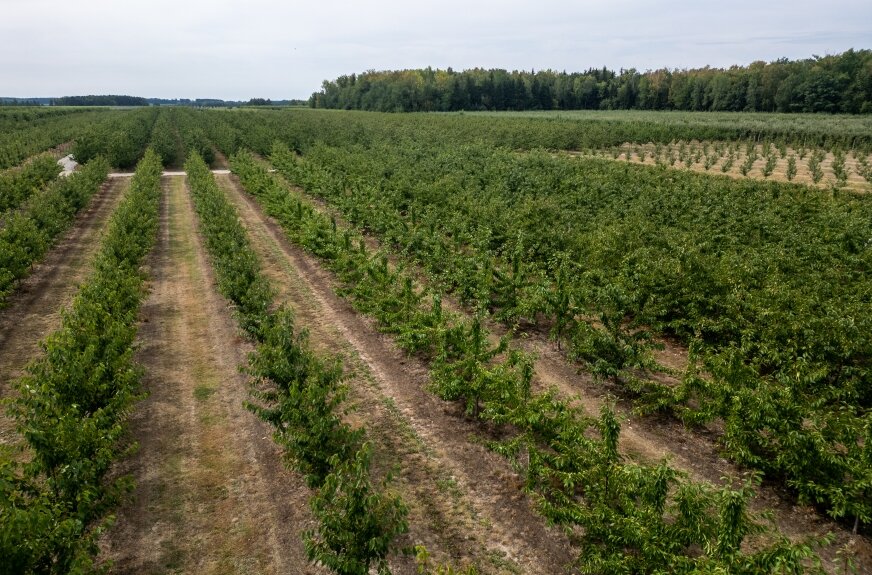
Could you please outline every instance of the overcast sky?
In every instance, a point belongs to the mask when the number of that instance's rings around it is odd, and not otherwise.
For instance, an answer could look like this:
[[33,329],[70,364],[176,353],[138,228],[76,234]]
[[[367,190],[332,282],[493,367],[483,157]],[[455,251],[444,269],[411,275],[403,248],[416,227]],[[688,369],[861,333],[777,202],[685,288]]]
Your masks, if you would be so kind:
[[712,66],[721,67],[783,57],[794,59],[872,47],[872,0],[731,0],[725,1],[647,0],[509,0],[417,2],[413,0],[64,0],[0,0],[0,96],[25,97],[113,93],[155,97],[246,99],[253,97],[306,98],[326,79],[367,70],[429,67],[582,70],[592,67],[652,69]]

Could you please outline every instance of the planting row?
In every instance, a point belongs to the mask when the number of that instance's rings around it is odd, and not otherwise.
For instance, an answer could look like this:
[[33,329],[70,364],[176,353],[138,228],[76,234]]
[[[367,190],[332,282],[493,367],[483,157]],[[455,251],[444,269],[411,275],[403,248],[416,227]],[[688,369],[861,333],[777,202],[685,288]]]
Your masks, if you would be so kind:
[[309,559],[324,565],[340,575],[366,575],[373,564],[383,573],[387,568],[387,556],[397,535],[406,531],[406,510],[399,498],[392,496],[370,479],[370,449],[362,429],[353,429],[342,420],[344,393],[341,370],[336,361],[316,355],[308,344],[306,333],[296,328],[292,310],[288,308],[272,309],[273,295],[234,209],[217,186],[206,164],[196,152],[189,157],[185,166],[201,227],[217,278],[220,292],[235,304],[239,323],[257,343],[257,350],[250,359],[249,371],[259,384],[249,409],[276,428],[275,439],[284,449],[292,467],[303,475],[313,494],[309,502],[319,527],[303,534]]
[[111,520],[111,513],[123,493],[132,486],[129,478],[112,476],[112,465],[134,447],[125,437],[126,419],[139,393],[139,371],[132,358],[139,306],[145,294],[140,266],[155,241],[160,189],[160,160],[154,153],[148,152],[140,163],[125,198],[110,221],[91,274],[64,315],[60,329],[45,340],[45,354],[28,367],[28,374],[16,383],[18,395],[12,402],[11,411],[24,442],[22,454],[0,453],[0,574],[58,573],[92,573],[97,550],[96,539]]
[[665,144],[676,141],[721,141],[760,144],[767,141],[777,146],[853,150],[867,154],[872,153],[872,140],[868,119],[861,117],[788,117],[770,114],[723,114],[602,112],[543,114],[388,114],[369,112],[328,112],[312,110],[261,110],[244,113],[209,111],[202,114],[206,132],[226,155],[243,146],[261,154],[267,154],[275,140],[279,139],[295,150],[302,151],[319,142],[335,146],[356,144],[365,146],[384,141],[400,142],[406,140],[454,145],[477,143],[517,150],[545,149],[556,150],[604,149],[630,142],[636,144],[651,142]]
[[133,167],[143,154],[149,141],[158,111],[151,109],[141,109],[112,116],[101,122],[95,123],[75,138],[72,153],[77,162],[84,163],[97,156],[104,156],[112,166],[123,169]]
[[51,155],[46,154],[37,157],[19,169],[0,172],[0,220],[4,217],[7,210],[15,209],[30,197],[59,175],[62,169]]
[[122,117],[124,112],[97,111],[92,109],[77,110],[5,109],[0,107],[0,170],[18,165],[29,157],[74,139],[89,129],[89,127],[110,117]]
[[751,143],[741,146],[739,142],[679,142],[670,144],[626,144],[606,150],[588,150],[587,154],[640,163],[652,163],[656,165],[739,176],[802,182],[839,188],[849,187],[865,191],[872,182],[872,169],[869,156],[856,150],[849,154],[838,148],[831,153],[823,149],[789,148],[783,143],[776,145],[768,143],[761,145]]
[[722,569],[752,573],[776,572],[780,568],[802,572],[815,555],[806,542],[794,544],[757,521],[746,509],[752,490],[747,486],[720,488],[690,481],[665,463],[649,467],[626,461],[618,454],[620,426],[609,408],[593,418],[550,392],[540,394],[531,392],[532,359],[513,348],[508,338],[492,345],[479,318],[468,319],[443,311],[438,294],[416,288],[411,276],[401,269],[392,269],[383,253],[369,253],[361,237],[348,229],[342,230],[297,194],[293,194],[251,156],[243,153],[232,158],[231,165],[248,191],[280,223],[290,239],[319,257],[340,279],[343,294],[358,310],[376,317],[382,330],[395,336],[398,345],[429,363],[432,390],[444,399],[462,401],[468,415],[499,427],[503,438],[491,446],[512,459],[526,479],[526,487],[546,518],[571,530],[579,529],[579,567],[585,572],[598,573],[707,572]]
[[[301,160],[280,146],[273,155],[274,165],[291,180],[336,206],[349,221],[379,235],[386,244],[424,268],[436,284],[455,293],[463,303],[491,313],[511,326],[537,324],[567,348],[568,355],[601,377],[614,379],[639,396],[643,409],[671,411],[694,425],[723,420],[725,452],[736,461],[786,481],[805,500],[821,504],[832,516],[850,519],[857,526],[872,520],[872,471],[868,438],[872,428],[872,395],[866,382],[872,374],[872,284],[867,271],[872,263],[872,198],[850,194],[821,195],[799,186],[723,179],[596,160],[557,158],[545,154],[519,155],[482,146],[450,147],[408,143],[407,147],[388,144],[372,148],[313,146]],[[644,370],[659,369],[651,355],[652,331],[679,337],[691,346],[690,366],[675,385],[646,381]]]
[[[0,305],[15,288],[16,282],[25,276],[32,265],[40,260],[64,230],[68,228],[77,213],[85,206],[107,176],[109,165],[103,158],[97,158],[85,165],[83,169],[66,178],[56,180],[42,190],[31,196],[20,205],[20,209],[5,216],[0,226]],[[36,171],[45,168],[45,174],[37,177],[42,178],[51,172],[41,159],[31,163]],[[22,170],[21,175],[32,173],[29,165]]]
[[161,109],[152,131],[150,146],[156,150],[161,157],[165,166],[174,166],[178,167],[183,164],[187,151],[194,150],[210,165],[214,159],[214,151],[202,128],[198,125],[196,113],[191,110],[179,108]]

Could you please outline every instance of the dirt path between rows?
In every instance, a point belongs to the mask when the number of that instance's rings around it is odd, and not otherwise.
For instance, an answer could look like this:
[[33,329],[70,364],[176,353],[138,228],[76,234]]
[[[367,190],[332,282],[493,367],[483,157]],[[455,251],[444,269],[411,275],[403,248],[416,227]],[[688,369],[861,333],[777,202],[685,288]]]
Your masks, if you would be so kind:
[[[456,564],[477,563],[483,573],[508,573],[553,574],[566,572],[574,555],[566,538],[558,529],[548,528],[521,490],[521,481],[505,460],[483,447],[478,424],[464,420],[454,405],[445,403],[426,391],[427,369],[417,360],[408,358],[385,336],[378,332],[372,321],[360,315],[334,293],[335,279],[310,256],[289,242],[280,229],[241,188],[235,176],[217,176],[217,181],[235,204],[268,276],[284,299],[295,309],[299,326],[309,329],[312,344],[321,351],[340,354],[345,366],[351,399],[357,408],[349,418],[365,427],[376,448],[376,466],[380,472],[392,471],[395,477],[393,486],[410,508],[408,544],[423,543],[437,560],[450,560]],[[414,567],[408,559],[398,558],[392,566],[395,573],[414,573]]]
[[[633,413],[631,400],[619,398],[626,395],[618,385],[600,381],[571,363],[552,341],[541,331],[534,330],[513,338],[513,345],[536,356],[533,386],[538,392],[555,387],[562,396],[575,398],[590,415],[597,415],[603,404],[614,404],[622,422],[620,446],[622,453],[637,461],[653,464],[667,458],[671,465],[695,480],[723,484],[725,478],[747,478],[748,473],[720,456],[716,434],[705,430],[688,429],[681,422],[666,416],[639,417]],[[822,536],[831,532],[834,536],[834,544],[820,551],[828,572],[839,573],[843,570],[837,553],[842,547],[855,554],[859,575],[872,575],[872,545],[867,537],[852,535],[849,529],[830,520],[807,506],[794,505],[793,496],[777,486],[766,485],[757,490],[757,497],[752,504],[756,512],[772,511],[780,531],[796,540],[809,535]],[[657,359],[674,367],[686,364],[686,350],[672,342],[667,342],[665,349],[657,354]],[[284,182],[307,198],[316,208],[334,217],[341,227],[348,226],[341,213],[328,203]],[[491,332],[492,344],[509,331],[504,325],[488,320],[485,325]],[[462,314],[466,312],[452,296],[443,295],[443,304],[447,310]],[[381,249],[380,239],[368,234],[365,238],[369,250]],[[407,266],[421,283],[426,275],[419,268]],[[400,261],[392,255],[391,264],[396,266]]]
[[[12,382],[23,374],[28,363],[41,353],[40,341],[60,327],[61,311],[69,306],[79,287],[91,272],[91,263],[99,247],[103,230],[130,181],[111,181],[104,184],[92,198],[88,206],[79,213],[70,228],[47,254],[43,261],[35,265],[31,274],[24,279],[9,299],[5,308],[0,310],[0,397],[8,397],[13,393]],[[13,423],[4,410],[0,408],[0,444],[11,444],[19,441]]]
[[149,397],[136,406],[131,421],[131,436],[141,444],[138,453],[122,465],[122,472],[131,473],[137,483],[132,499],[118,512],[118,520],[101,543],[104,559],[113,561],[113,573],[147,573],[246,574],[323,573],[306,562],[300,531],[314,527],[307,509],[308,494],[302,481],[282,467],[280,451],[271,439],[271,430],[242,406],[248,394],[246,377],[239,370],[250,347],[237,330],[228,305],[215,290],[213,276],[197,230],[192,204],[183,177],[164,178],[159,240],[149,262],[152,290],[141,312],[137,359],[145,370],[144,385]]

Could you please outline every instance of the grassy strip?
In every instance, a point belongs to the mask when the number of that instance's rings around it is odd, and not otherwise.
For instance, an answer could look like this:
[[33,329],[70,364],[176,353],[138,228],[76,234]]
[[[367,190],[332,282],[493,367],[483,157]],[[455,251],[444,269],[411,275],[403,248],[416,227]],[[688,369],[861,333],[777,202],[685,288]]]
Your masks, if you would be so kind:
[[109,168],[107,161],[100,158],[90,162],[80,171],[67,178],[57,180],[41,192],[31,197],[23,206],[21,210],[11,214],[0,231],[0,305],[15,288],[16,282],[25,276],[32,265],[41,259],[62,232],[70,226],[76,214],[85,206],[107,176]]
[[319,357],[308,344],[306,333],[295,328],[292,309],[270,310],[273,295],[234,209],[217,186],[205,162],[197,153],[192,153],[185,166],[195,206],[217,278],[220,292],[235,304],[239,323],[257,343],[257,350],[250,359],[250,372],[262,385],[249,408],[276,428],[275,439],[285,450],[291,467],[303,474],[313,493],[310,503],[319,527],[303,534],[309,559],[323,564],[341,575],[367,574],[372,563],[383,573],[387,570],[387,556],[397,535],[406,531],[406,510],[399,498],[386,493],[383,486],[375,486],[370,479],[370,449],[362,429],[355,430],[341,420],[344,393],[341,370],[335,361]]
[[[132,358],[139,306],[145,295],[141,262],[154,244],[157,228],[161,170],[159,158],[149,151],[139,165],[125,199],[113,215],[90,276],[63,317],[61,328],[45,340],[45,354],[28,368],[28,374],[15,384],[20,395],[12,402],[12,412],[31,458],[25,464],[9,459],[0,463],[0,574],[45,573],[92,573],[97,549],[96,539],[111,520],[111,511],[131,485],[130,477],[109,477],[112,464],[133,448],[124,438],[128,414],[139,395],[139,372]],[[105,170],[105,162],[90,171]]]
[[510,439],[494,444],[494,448],[508,456],[526,476],[527,488],[548,520],[574,530],[581,527],[579,565],[585,573],[680,573],[723,572],[760,573],[816,571],[820,564],[809,542],[793,544],[746,509],[754,491],[747,485],[720,488],[691,481],[665,463],[648,467],[623,460],[618,451],[620,426],[609,408],[593,419],[551,393],[535,394],[530,392],[531,358],[511,349],[507,339],[492,347],[480,321],[442,313],[437,294],[429,304],[427,294],[415,291],[411,277],[401,270],[390,270],[385,255],[368,253],[359,234],[338,230],[334,222],[288,190],[245,152],[232,157],[231,164],[246,188],[282,226],[290,239],[324,260],[343,282],[342,292],[356,308],[376,317],[384,331],[395,334],[400,346],[430,362],[432,389],[446,400],[463,400],[469,414],[503,427]]

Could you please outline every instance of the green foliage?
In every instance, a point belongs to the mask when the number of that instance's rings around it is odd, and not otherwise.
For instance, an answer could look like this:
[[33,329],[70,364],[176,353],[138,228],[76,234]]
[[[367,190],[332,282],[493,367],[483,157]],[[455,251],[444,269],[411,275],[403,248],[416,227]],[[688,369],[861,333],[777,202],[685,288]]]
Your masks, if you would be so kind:
[[776,166],[777,158],[774,153],[770,153],[766,158],[766,162],[762,170],[764,177],[770,176],[774,170],[775,166]]
[[857,159],[858,163],[857,170],[859,175],[863,177],[868,183],[872,183],[872,165],[871,167],[868,160],[865,155],[860,155]]
[[99,156],[105,157],[112,166],[123,169],[133,167],[142,156],[148,143],[150,134],[156,117],[156,110],[141,109],[136,111],[122,112],[108,117],[102,122],[94,123],[75,137],[72,153],[78,163],[86,163]]
[[275,386],[271,390],[256,395],[265,405],[249,405],[259,416],[276,427],[276,440],[285,448],[289,463],[305,477],[310,487],[319,488],[335,467],[334,457],[344,461],[352,457],[359,444],[363,433],[351,429],[341,418],[341,408],[345,395],[341,380],[341,371],[337,363],[325,363],[309,349],[305,333],[295,333],[292,312],[282,309],[273,314],[254,355],[250,358],[249,370],[252,375]]
[[788,181],[792,181],[796,175],[797,171],[796,157],[791,154],[788,158],[788,160],[786,172],[786,176]]
[[165,109],[160,109],[152,128],[149,146],[160,156],[165,167],[178,166],[184,161],[186,155],[184,145],[181,140],[178,130],[173,121],[175,115],[173,110]]
[[837,186],[845,186],[848,175],[845,165],[846,157],[844,152],[840,150],[835,150],[833,156],[832,169],[837,181]]
[[[236,305],[239,323],[257,343],[256,351],[249,357],[248,371],[257,380],[252,400],[246,407],[275,427],[275,439],[284,448],[287,464],[304,476],[309,487],[317,491],[310,501],[318,526],[304,535],[308,557],[340,574],[368,573],[369,564],[376,564],[380,573],[388,573],[386,558],[397,535],[406,532],[406,510],[399,498],[387,495],[383,489],[372,485],[369,478],[370,452],[362,430],[355,430],[342,420],[345,392],[338,360],[321,358],[309,346],[306,333],[296,330],[292,311],[288,307],[271,311],[272,292],[233,208],[219,188],[203,159],[193,151],[186,164],[195,206],[222,293]],[[332,242],[339,242],[349,250],[353,250],[347,237],[339,237],[334,226],[319,219],[320,226],[309,226],[301,235],[325,256],[337,256]],[[260,176],[261,193],[268,194],[272,191],[249,155],[234,163],[248,168],[247,177]],[[297,219],[303,217],[303,209],[298,205],[282,214]],[[286,194],[275,194],[271,206],[286,206]]]
[[869,72],[872,50],[851,50],[841,54],[793,61],[756,62],[746,67],[732,67],[728,69],[658,70],[641,73],[633,69],[617,72],[603,68],[571,73],[542,70],[535,72],[477,68],[463,71],[423,69],[390,71],[368,71],[323,82],[321,91],[311,94],[311,107],[395,112],[415,112],[481,110],[571,110],[582,109],[605,110],[678,110],[752,112],[757,111],[866,113],[870,110]]
[[395,537],[408,531],[406,520],[407,511],[400,498],[374,488],[369,478],[371,451],[369,444],[365,443],[351,457],[343,459],[336,456],[332,457],[330,463],[333,470],[325,479],[317,493],[310,502],[313,513],[318,521],[318,528],[304,533],[306,551],[310,560],[323,564],[339,575],[368,575],[371,564],[379,574],[390,574],[386,559]]
[[747,153],[745,160],[741,166],[740,171],[743,176],[747,176],[749,172],[752,168],[757,159],[757,155],[756,151],[752,151]]
[[[872,149],[868,120],[863,117],[717,113],[596,111],[549,114],[535,113],[402,115],[354,112],[330,113],[307,110],[262,110],[234,113],[202,110],[197,112],[210,139],[228,156],[243,147],[263,155],[269,154],[277,138],[297,153],[306,153],[317,144],[342,147],[369,146],[374,143],[396,142],[415,151],[424,141],[442,146],[485,145],[513,150],[587,150],[592,153],[629,143],[654,143],[654,157],[663,159],[664,145],[674,141],[758,142],[765,139],[779,144],[786,143],[796,148],[852,148],[869,153]],[[734,158],[739,148],[733,144],[728,155]]]
[[[871,501],[861,487],[854,470],[865,417],[872,404],[865,381],[870,375],[869,264],[868,238],[872,236],[872,203],[866,195],[811,195],[805,187],[767,182],[734,181],[612,162],[509,152],[488,146],[459,146],[424,137],[383,143],[374,128],[367,148],[350,143],[312,146],[302,158],[276,146],[271,159],[284,176],[338,208],[349,221],[381,237],[383,244],[423,269],[434,286],[506,319],[513,328],[521,315],[554,332],[574,356],[601,375],[620,379],[631,393],[639,394],[642,408],[676,412],[689,423],[724,419],[727,451],[734,458],[792,486],[800,496],[842,517],[842,494],[851,493],[852,515],[865,517]],[[658,332],[696,343],[712,382],[695,377],[676,389],[640,380],[638,370],[652,369],[649,334]],[[554,253],[575,264],[570,277]]]
[[194,152],[204,160],[206,164],[211,165],[215,158],[214,149],[202,125],[203,117],[198,117],[195,111],[182,108],[175,107],[161,109],[152,133],[152,145],[159,144],[161,154],[165,166],[180,166],[186,155]]
[[147,98],[124,95],[89,95],[87,96],[69,96],[52,99],[51,105],[56,106],[149,106]]
[[42,155],[29,162],[19,170],[12,170],[0,173],[0,218],[5,217],[4,212],[17,207],[47,184],[57,177],[62,169],[51,155]]
[[505,375],[500,365],[492,366],[494,358],[507,350],[508,340],[503,338],[497,345],[490,345],[487,338],[487,331],[482,328],[480,319],[476,318],[467,325],[459,324],[443,331],[438,352],[432,368],[432,386],[437,395],[446,400],[462,400],[465,405],[466,413],[474,417],[478,417],[482,400],[487,400],[499,393],[499,388],[505,380]]
[[207,248],[211,255],[221,293],[237,306],[239,320],[245,330],[257,337],[266,322],[273,295],[266,279],[261,273],[259,261],[250,246],[245,231],[239,222],[235,211],[217,185],[207,165],[199,154],[193,152],[189,157],[185,167],[196,210],[199,216]]
[[13,400],[11,412],[32,458],[25,463],[0,462],[0,555],[11,560],[3,562],[0,573],[92,573],[99,534],[111,520],[109,513],[132,484],[128,477],[113,477],[109,467],[132,448],[125,436],[127,416],[139,392],[139,373],[132,356],[139,304],[145,294],[140,263],[155,241],[161,168],[157,157],[149,151],[140,164],[126,197],[110,221],[92,272],[63,317],[61,328],[44,342],[44,355],[28,367],[28,374],[15,383],[19,395]]
[[[508,339],[492,344],[480,319],[464,322],[449,314],[433,314],[438,343],[436,355],[429,356],[433,389],[447,399],[462,401],[468,414],[504,427],[506,439],[492,447],[512,459],[525,476],[527,487],[547,519],[582,534],[578,566],[590,573],[719,572],[745,565],[743,573],[772,573],[783,565],[795,572],[804,572],[807,559],[813,561],[812,542],[793,543],[763,526],[746,511],[747,489],[737,499],[728,492],[686,480],[666,464],[648,467],[623,462],[619,449],[620,424],[612,411],[605,408],[598,419],[591,419],[553,393],[531,394],[532,358],[511,348]],[[345,276],[345,262],[354,259],[375,266],[385,291],[399,292],[409,279],[402,270],[391,271],[382,257],[364,255],[347,231],[333,234],[329,249],[311,239],[319,235],[304,231],[313,226],[332,231],[334,223],[273,177],[248,154],[239,154],[230,160],[244,185],[287,230],[289,238],[318,254],[334,270],[353,281],[369,272]],[[342,290],[354,305],[380,318],[383,329],[403,334],[403,327],[383,325],[385,321],[408,322],[415,314],[382,315],[381,305],[393,306],[397,303],[370,290],[349,289],[347,285]],[[283,172],[308,181],[322,191],[335,181],[323,173],[304,171],[300,162],[277,148],[272,158]],[[323,559],[350,570],[365,567],[342,561],[343,537],[336,537],[330,551],[320,548]],[[360,196],[354,205],[371,201],[372,197]],[[367,225],[380,225],[378,218],[367,219]],[[755,552],[742,551],[747,540]]]
[[823,177],[823,172],[820,165],[824,158],[824,153],[821,151],[815,151],[810,155],[808,163],[808,168],[812,176],[812,179],[815,184],[819,183]]
[[7,216],[0,229],[0,303],[15,289],[17,281],[26,276],[32,265],[40,260],[64,230],[68,228],[77,213],[84,207],[106,178],[109,167],[105,160],[98,158],[88,164],[81,170],[66,178],[56,179],[44,189],[33,195],[21,205],[19,209]]
[[68,142],[85,132],[96,123],[100,123],[119,116],[119,112],[84,110],[56,109],[43,107],[35,108],[20,108],[14,109],[0,107],[0,170],[18,165],[31,156]]

